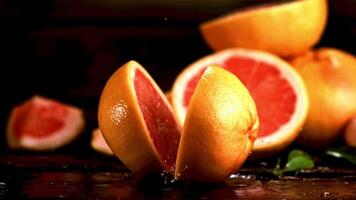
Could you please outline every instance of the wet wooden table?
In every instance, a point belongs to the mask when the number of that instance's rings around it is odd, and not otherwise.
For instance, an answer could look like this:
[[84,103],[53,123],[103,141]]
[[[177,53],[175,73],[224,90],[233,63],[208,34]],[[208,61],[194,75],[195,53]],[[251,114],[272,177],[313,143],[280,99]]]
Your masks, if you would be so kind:
[[356,199],[356,169],[351,165],[327,167],[320,166],[310,171],[301,172],[296,176],[286,176],[279,178],[260,172],[261,166],[252,165],[243,167],[239,172],[231,177],[225,184],[207,185],[188,183],[178,183],[172,180],[169,176],[159,173],[146,176],[132,175],[116,158],[103,156],[93,152],[89,155],[72,155],[68,153],[42,153],[38,154],[20,153],[15,152],[0,156],[0,199],[273,199]]

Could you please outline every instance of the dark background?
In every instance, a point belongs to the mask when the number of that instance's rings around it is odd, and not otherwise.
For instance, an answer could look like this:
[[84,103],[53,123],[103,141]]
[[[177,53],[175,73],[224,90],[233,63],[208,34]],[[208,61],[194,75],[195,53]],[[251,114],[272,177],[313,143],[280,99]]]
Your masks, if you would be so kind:
[[[87,126],[85,137],[87,145],[91,129],[97,127],[96,116],[96,110],[101,91],[107,79],[118,67],[132,59],[137,60],[147,69],[164,91],[169,90],[177,74],[188,64],[205,55],[212,52],[205,44],[199,32],[198,27],[200,23],[223,14],[248,5],[254,5],[272,1],[244,0],[198,0],[192,1],[140,0],[71,0],[1,0],[0,5],[0,129],[3,134],[1,138],[2,147],[6,145],[5,134],[7,119],[11,108],[36,94],[56,99],[83,108],[86,114]],[[355,54],[356,18],[356,0],[331,0],[329,19],[325,32],[318,46],[327,46],[339,48]]]

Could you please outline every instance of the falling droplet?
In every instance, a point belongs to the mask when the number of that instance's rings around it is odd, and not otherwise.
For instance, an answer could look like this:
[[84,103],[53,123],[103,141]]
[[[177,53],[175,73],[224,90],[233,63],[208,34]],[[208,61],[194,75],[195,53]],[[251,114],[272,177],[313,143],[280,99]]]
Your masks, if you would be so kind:
[[328,197],[330,194],[330,192],[324,192],[323,195],[324,193],[324,197]]

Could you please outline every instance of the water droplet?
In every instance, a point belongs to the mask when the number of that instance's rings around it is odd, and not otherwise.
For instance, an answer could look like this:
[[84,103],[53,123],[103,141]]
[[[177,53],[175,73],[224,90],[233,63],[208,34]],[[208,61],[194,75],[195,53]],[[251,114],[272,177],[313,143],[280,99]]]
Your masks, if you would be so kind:
[[115,124],[119,125],[121,121],[127,117],[127,106],[123,101],[119,101],[118,103],[111,108],[110,113],[110,118]]
[[330,192],[325,192],[323,193],[324,197],[328,197],[330,194]]

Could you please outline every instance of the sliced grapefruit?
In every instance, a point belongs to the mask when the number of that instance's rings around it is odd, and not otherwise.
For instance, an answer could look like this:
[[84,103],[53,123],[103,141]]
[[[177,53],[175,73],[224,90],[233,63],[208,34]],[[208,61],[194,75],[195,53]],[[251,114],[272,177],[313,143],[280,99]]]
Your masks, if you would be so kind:
[[204,182],[219,182],[225,180],[225,178],[240,168],[248,156],[252,149],[253,143],[257,136],[259,124],[256,108],[254,101],[245,87],[234,75],[219,67],[212,66],[207,68],[199,81],[191,98],[177,156],[175,176],[177,180],[186,180]]
[[203,36],[208,45],[214,50],[219,50],[236,47],[249,48],[263,50],[271,52],[281,56],[288,56],[297,54],[306,51],[319,41],[326,25],[327,17],[327,0],[297,0],[284,3],[267,5],[253,8],[245,9],[203,23],[200,27]]
[[91,146],[94,150],[103,154],[109,155],[113,155],[113,153],[112,151],[105,140],[99,128],[97,128],[92,131]]
[[48,150],[57,148],[70,142],[76,138],[82,130],[84,126],[84,120],[82,112],[79,108],[64,104],[57,101],[37,96],[34,97],[20,105],[16,106],[11,112],[7,128],[7,140],[10,148],[14,149],[18,148],[34,150]]
[[149,75],[140,64],[134,61],[130,61],[115,72],[107,82],[100,99],[98,114],[99,126],[109,146],[116,156],[133,172],[142,172],[151,170],[162,169],[172,173],[174,172],[177,151],[180,138],[180,127],[174,115],[172,108],[163,93]]
[[185,119],[186,113],[196,86],[203,72],[208,65],[215,64],[219,65],[236,75],[241,81],[247,87],[255,101],[260,121],[260,130],[256,141],[253,148],[253,152],[258,156],[268,155],[268,153],[276,152],[282,149],[292,142],[298,135],[305,120],[308,109],[308,100],[306,90],[303,82],[301,78],[289,64],[277,57],[268,53],[257,51],[242,49],[228,49],[202,58],[188,66],[177,78],[174,83],[172,91],[172,106],[176,113],[180,123],[183,124]]

